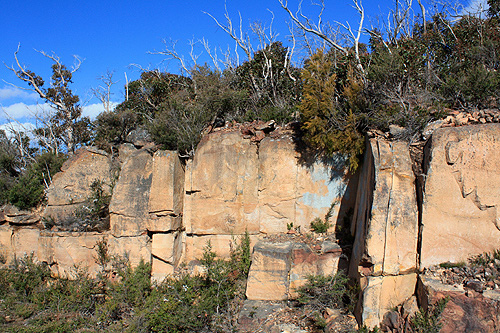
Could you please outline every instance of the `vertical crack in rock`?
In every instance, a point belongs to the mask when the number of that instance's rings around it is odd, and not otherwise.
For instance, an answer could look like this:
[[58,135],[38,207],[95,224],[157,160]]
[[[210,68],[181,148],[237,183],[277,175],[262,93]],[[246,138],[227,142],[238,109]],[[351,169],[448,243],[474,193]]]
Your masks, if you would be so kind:
[[[391,218],[391,212],[392,194],[394,181],[395,171],[394,153],[393,144],[389,142],[390,151],[391,155],[391,165],[390,169],[391,175],[390,180],[391,182],[388,189],[388,194],[386,210],[384,228],[385,228],[384,233],[385,236],[384,241],[384,246],[382,262],[382,272],[386,271],[385,263],[386,265],[386,257],[388,254],[386,253],[387,249],[387,244],[389,237],[390,226],[389,226]],[[379,155],[380,157],[380,150]]]

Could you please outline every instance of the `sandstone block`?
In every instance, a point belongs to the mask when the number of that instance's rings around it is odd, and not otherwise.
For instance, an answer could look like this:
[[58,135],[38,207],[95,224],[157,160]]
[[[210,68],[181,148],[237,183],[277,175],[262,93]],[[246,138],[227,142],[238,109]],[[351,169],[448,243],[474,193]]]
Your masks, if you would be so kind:
[[293,298],[299,296],[296,292],[297,289],[307,283],[307,277],[310,275],[333,275],[337,273],[339,266],[339,262],[342,251],[339,245],[334,243],[330,244],[334,246],[328,246],[328,252],[324,253],[318,253],[305,244],[299,243],[293,245],[291,264],[289,275],[289,295]]
[[257,146],[249,141],[242,138],[239,132],[214,132],[204,137],[200,143],[192,163],[186,171],[186,193],[184,204],[184,214],[187,233],[200,235],[207,234],[242,234],[246,230],[250,233],[259,233],[259,221],[256,210],[258,204],[257,197],[258,182],[257,171]]
[[437,279],[429,277],[419,276],[417,292],[420,304],[426,311],[430,305],[434,305],[440,300],[447,297],[448,301],[444,310],[441,315],[440,322],[443,328],[439,331],[445,333],[462,332],[498,332],[500,328],[500,302],[498,299],[499,291],[492,291],[496,297],[489,297],[485,294],[478,293],[471,291],[466,292],[462,289],[443,284]]
[[174,273],[174,265],[154,257],[152,257],[152,265],[151,278],[152,282],[160,283],[166,278]]
[[247,282],[246,296],[250,300],[283,300],[288,298],[289,286],[288,276],[290,269],[293,243],[289,242],[272,244],[260,242],[255,245],[252,257],[252,263]]
[[120,176],[115,186],[109,207],[110,217],[110,225],[111,231],[114,236],[138,236],[146,230],[146,225],[149,218],[149,197],[152,179],[152,157],[146,150],[140,150],[130,155],[130,156],[124,164],[120,173]]
[[[387,274],[394,275],[407,273],[416,270],[417,260],[418,216],[415,185],[415,178],[413,174],[411,160],[407,144],[403,142],[391,142],[380,139],[369,139],[367,147],[358,189],[357,200],[353,222],[355,238],[350,270],[352,275],[357,275],[358,271],[365,275],[374,275]],[[367,272],[364,267],[370,268]]]
[[52,271],[58,276],[71,278],[75,276],[77,267],[87,269],[91,276],[95,276],[100,269],[96,262],[97,255],[96,248],[97,243],[102,240],[108,238],[104,235],[96,233],[60,232],[58,233],[46,232],[42,232],[39,238],[39,244],[37,256],[38,260],[46,262],[51,265]]
[[38,213],[29,211],[20,210],[16,207],[12,205],[5,205],[0,212],[0,222],[8,222],[9,224],[22,226],[35,224],[40,221],[40,217]]
[[32,254],[36,257],[38,253],[39,247],[39,242],[40,232],[38,229],[24,228],[19,228],[21,229],[14,230],[12,234],[12,254],[19,258]]
[[47,191],[47,205],[48,209],[43,215],[55,218],[63,217],[75,211],[76,206],[71,209],[67,208],[73,205],[85,202],[91,196],[91,184],[95,181],[100,180],[104,184],[103,188],[106,193],[110,194],[111,176],[111,161],[106,152],[95,149],[89,148],[81,148],[73,156],[64,163],[60,172],[53,176],[53,180]]
[[[184,179],[185,181],[184,169],[176,152],[159,150],[154,154],[152,162],[152,179],[149,200],[149,212],[153,219],[157,216],[158,220],[162,217],[174,217],[180,215],[183,209]],[[168,231],[172,229],[165,229],[156,231]]]
[[479,125],[437,129],[428,143],[425,153],[427,173],[423,190],[421,268],[448,261],[453,262],[466,261],[470,256],[498,249],[500,242],[500,170],[498,166],[500,162],[500,124]]
[[8,264],[12,260],[13,254],[12,241],[11,239],[13,231],[11,226],[6,225],[1,225],[0,228],[0,258],[2,258],[3,264]]
[[151,239],[146,235],[135,236],[125,237],[116,237],[113,235],[109,235],[108,242],[109,250],[112,255],[124,256],[128,258],[130,263],[133,267],[138,265],[141,260],[145,262],[151,262]]
[[177,264],[180,256],[180,250],[182,250],[182,235],[178,232],[173,233],[157,233],[153,234],[152,239],[152,256],[158,258],[163,261],[172,264]]
[[362,292],[361,307],[361,317],[362,323],[368,327],[378,326],[382,321],[385,314],[395,307],[402,303],[414,294],[417,280],[417,273],[410,273],[412,274],[393,276],[379,276],[375,277],[371,276],[362,279],[366,285]]

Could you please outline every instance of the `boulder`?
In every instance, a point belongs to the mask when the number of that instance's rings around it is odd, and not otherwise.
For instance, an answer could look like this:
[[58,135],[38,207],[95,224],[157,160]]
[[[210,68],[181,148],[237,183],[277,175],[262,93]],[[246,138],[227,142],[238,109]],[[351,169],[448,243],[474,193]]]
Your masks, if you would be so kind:
[[436,130],[427,144],[425,152],[425,181],[423,189],[422,220],[421,268],[445,262],[455,262],[466,261],[470,256],[498,249],[500,242],[500,170],[498,166],[500,162],[500,124],[485,124],[487,125],[440,128]]
[[17,225],[19,226],[36,224],[41,219],[40,215],[36,212],[20,210],[16,207],[12,205],[5,205],[0,212],[0,223],[7,222],[12,225]]
[[306,284],[310,275],[333,275],[337,273],[339,266],[339,262],[342,250],[338,244],[329,241],[325,241],[322,246],[327,252],[321,252],[311,249],[311,247],[302,243],[296,243],[292,249],[291,264],[289,274],[289,294],[292,299],[298,296],[296,290],[300,287]]
[[370,276],[362,278],[362,284],[364,287],[362,290],[362,298],[360,299],[361,311],[359,318],[363,325],[371,328],[379,325],[383,320],[385,314],[410,298],[414,295],[417,278],[417,273],[393,276]]
[[284,300],[288,298],[289,294],[289,281],[288,276],[290,271],[293,243],[289,242],[271,244],[271,243],[260,242],[255,245],[252,257],[252,263],[248,276],[246,292],[247,299],[252,300]]
[[[274,242],[260,241],[254,247],[252,257],[252,262],[248,278],[246,294],[248,299],[255,300],[282,300],[297,297],[296,290],[307,282],[307,277],[311,275],[333,275],[337,273],[339,266],[339,262],[342,251],[339,245],[329,241],[324,241],[323,245],[318,245],[318,250],[312,249],[310,245],[300,242],[287,241],[285,242]],[[322,247],[326,251],[321,251]]]
[[448,300],[440,318],[440,323],[442,326],[440,332],[444,333],[463,332],[500,332],[500,291],[490,291],[490,293],[478,293],[471,290],[465,292],[463,288],[458,288],[453,286],[442,284],[439,279],[427,276],[420,276],[417,285],[417,293],[419,302],[424,310],[426,311],[440,300],[447,298]]
[[109,207],[110,217],[110,226],[112,234],[117,237],[124,236],[138,236],[145,232],[149,217],[149,199],[152,180],[152,156],[145,150],[140,150],[131,154],[122,167],[119,178],[115,186]]
[[355,239],[351,261],[350,272],[351,276],[364,275],[396,275],[416,271],[417,264],[418,216],[414,175],[412,169],[412,164],[407,143],[396,141],[392,142],[382,139],[373,138],[368,140],[363,167],[358,188],[356,206],[353,219],[353,231],[355,235]]

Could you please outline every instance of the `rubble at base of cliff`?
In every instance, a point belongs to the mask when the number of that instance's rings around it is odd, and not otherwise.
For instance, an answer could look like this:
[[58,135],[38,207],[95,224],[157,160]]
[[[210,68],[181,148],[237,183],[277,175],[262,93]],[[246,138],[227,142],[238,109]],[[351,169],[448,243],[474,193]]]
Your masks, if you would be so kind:
[[442,284],[451,285],[457,288],[471,289],[477,292],[482,292],[485,290],[500,290],[500,260],[494,258],[494,261],[483,265],[470,264],[458,263],[460,264],[448,263],[444,263],[440,265],[430,267],[424,270],[423,275],[439,279]]

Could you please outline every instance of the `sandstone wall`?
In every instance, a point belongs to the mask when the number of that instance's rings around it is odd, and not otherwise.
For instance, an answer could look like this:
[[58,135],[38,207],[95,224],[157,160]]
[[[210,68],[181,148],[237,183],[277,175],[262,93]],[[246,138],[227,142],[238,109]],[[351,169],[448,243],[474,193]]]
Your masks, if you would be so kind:
[[466,126],[454,128],[442,128],[435,131],[426,147],[426,173],[423,191],[422,216],[422,237],[421,264],[422,268],[448,261],[453,262],[465,261],[472,255],[500,248],[500,154],[500,124],[487,124],[480,126]]
[[[47,230],[37,215],[6,207],[0,212],[0,258],[6,261],[32,253],[40,260],[47,262],[56,274],[71,275],[73,265],[89,266],[92,273],[98,270],[95,260],[97,242],[107,240],[112,254],[127,255],[134,266],[142,259],[152,263],[152,278],[160,281],[183,263],[195,268],[207,242],[221,257],[227,257],[238,236],[248,230],[253,248],[253,259],[247,286],[247,298],[257,300],[284,299],[293,295],[295,289],[304,283],[308,274],[335,273],[339,266],[341,251],[337,244],[316,248],[302,242],[269,241],[269,237],[286,233],[289,225],[303,233],[309,230],[311,221],[318,217],[323,218],[333,204],[331,234],[350,208],[354,208],[351,231],[355,238],[349,268],[350,275],[358,279],[362,288],[358,319],[367,326],[379,325],[386,312],[414,296],[419,272],[424,268],[447,261],[456,262],[465,260],[472,255],[497,249],[500,243],[499,214],[496,209],[500,199],[500,171],[497,151],[500,147],[500,124],[437,129],[430,137],[424,153],[422,184],[417,186],[412,161],[407,143],[392,141],[380,137],[369,139],[359,180],[348,175],[337,160],[314,160],[302,155],[289,135],[271,135],[247,138],[238,131],[219,130],[204,136],[192,161],[181,161],[176,152],[156,150],[151,144],[139,149],[129,143],[120,148],[121,171],[114,188],[110,206],[110,230],[102,233],[78,233]],[[90,186],[96,179],[108,184],[113,183],[113,162],[108,154],[92,149],[82,149],[64,164],[63,171],[56,175],[48,192],[48,205],[43,213],[44,217],[63,218],[74,213],[90,195]]]
[[331,231],[335,230],[335,222],[343,216],[340,211],[342,199],[344,206],[353,205],[355,195],[347,190],[349,183],[357,180],[346,176],[345,170],[336,168],[334,161],[316,162],[308,164],[301,162],[301,156],[290,136],[266,137],[257,144],[248,139],[243,138],[239,132],[227,132],[219,131],[206,136],[199,145],[194,159],[186,165],[186,174],[183,221],[186,231],[186,249],[184,260],[188,262],[195,260],[208,240],[216,244],[224,243],[226,248],[231,240],[231,235],[242,234],[246,231],[255,236],[287,232],[287,225],[292,225],[304,232],[309,230],[311,221],[317,217],[324,217],[334,202]]
[[111,189],[112,179],[112,162],[110,157],[106,152],[92,148],[81,148],[70,158],[63,164],[60,172],[53,176],[52,183],[47,192],[47,204],[43,214],[45,218],[61,219],[70,215],[84,203],[88,199],[91,194],[91,184],[96,181],[101,181],[103,184],[103,189],[105,193],[109,194]]
[[[69,272],[74,264],[87,262],[95,272],[94,258],[96,241],[106,239],[112,252],[119,254],[127,253],[133,264],[142,258],[152,262],[153,279],[161,280],[182,263],[196,264],[209,240],[214,251],[226,258],[239,235],[249,231],[252,247],[265,235],[287,232],[287,224],[303,232],[308,231],[313,218],[324,217],[333,202],[332,227],[335,231],[335,223],[353,202],[356,196],[348,191],[349,182],[354,182],[332,161],[300,162],[307,159],[299,153],[289,135],[265,136],[263,132],[259,140],[247,138],[238,131],[216,131],[204,137],[198,148],[194,158],[186,163],[180,160],[176,152],[155,150],[150,145],[141,149],[128,143],[120,147],[117,162],[122,166],[117,180],[112,175],[112,159],[106,153],[89,148],[81,150],[65,163],[62,172],[55,176],[48,193],[48,205],[45,209],[45,216],[57,219],[73,214],[91,195],[90,186],[95,179],[104,182],[106,191],[111,191],[109,185],[114,182],[113,193],[109,207],[110,219],[110,230],[101,234],[40,231],[44,225],[33,225],[31,229],[14,230],[11,222],[0,230],[2,249],[7,257],[32,252],[62,274]],[[13,217],[5,215],[1,220],[24,219],[19,211]]]
[[376,138],[368,140],[357,195],[355,213],[353,217],[352,231],[355,236],[350,265],[350,274],[360,280],[362,289],[360,320],[368,326],[373,327],[381,322],[385,313],[413,295],[415,289],[417,264],[418,220],[415,179],[407,143]]

